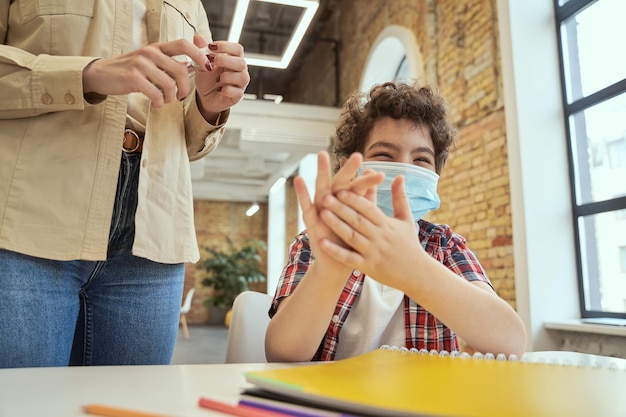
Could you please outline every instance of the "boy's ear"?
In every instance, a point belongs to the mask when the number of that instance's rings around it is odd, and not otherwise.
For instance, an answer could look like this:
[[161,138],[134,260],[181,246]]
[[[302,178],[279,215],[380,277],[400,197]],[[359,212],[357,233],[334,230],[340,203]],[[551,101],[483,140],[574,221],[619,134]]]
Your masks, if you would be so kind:
[[343,158],[342,156],[339,162],[340,166],[340,167],[344,167],[343,166],[345,163],[347,159],[345,156]]

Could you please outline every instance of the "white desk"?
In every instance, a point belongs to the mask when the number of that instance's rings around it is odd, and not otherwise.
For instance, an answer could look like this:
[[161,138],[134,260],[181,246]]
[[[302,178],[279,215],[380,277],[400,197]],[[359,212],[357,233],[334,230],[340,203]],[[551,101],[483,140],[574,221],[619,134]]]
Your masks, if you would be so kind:
[[[203,396],[237,405],[241,389],[248,386],[243,373],[247,371],[286,367],[290,364],[268,364],[221,364],[199,365],[141,366],[83,367],[0,369],[0,417],[87,417],[81,410],[82,405],[96,403],[177,417],[208,417],[225,415],[197,406],[199,398]],[[574,365],[592,366],[596,364],[602,367],[612,366],[626,370],[626,360],[571,352],[534,352],[526,354],[526,360],[563,363],[567,361]]]
[[87,417],[81,410],[82,405],[97,403],[180,417],[208,417],[225,415],[197,406],[198,399],[203,396],[235,404],[242,388],[248,386],[243,375],[245,371],[266,369],[288,366],[283,364],[211,364],[205,365],[133,366],[45,368],[0,369],[0,417]]

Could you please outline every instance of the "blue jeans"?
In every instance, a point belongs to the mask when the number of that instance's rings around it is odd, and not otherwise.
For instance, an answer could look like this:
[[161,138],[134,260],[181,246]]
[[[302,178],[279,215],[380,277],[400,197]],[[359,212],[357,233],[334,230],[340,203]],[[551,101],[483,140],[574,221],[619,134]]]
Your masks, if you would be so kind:
[[161,264],[131,255],[131,249],[134,238],[134,218],[137,202],[137,189],[140,154],[123,155],[110,234],[107,261],[56,261],[32,257],[0,249],[0,368],[81,365],[169,364],[177,335],[184,277],[184,264]]

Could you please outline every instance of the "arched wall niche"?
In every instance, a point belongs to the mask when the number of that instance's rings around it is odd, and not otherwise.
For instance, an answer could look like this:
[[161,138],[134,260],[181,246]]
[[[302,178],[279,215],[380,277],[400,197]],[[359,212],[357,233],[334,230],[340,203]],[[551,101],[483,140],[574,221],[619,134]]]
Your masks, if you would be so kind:
[[361,78],[360,91],[368,91],[373,85],[388,81],[399,80],[415,81],[424,79],[423,59],[414,33],[407,28],[397,25],[392,25],[385,28],[377,37],[371,49]]

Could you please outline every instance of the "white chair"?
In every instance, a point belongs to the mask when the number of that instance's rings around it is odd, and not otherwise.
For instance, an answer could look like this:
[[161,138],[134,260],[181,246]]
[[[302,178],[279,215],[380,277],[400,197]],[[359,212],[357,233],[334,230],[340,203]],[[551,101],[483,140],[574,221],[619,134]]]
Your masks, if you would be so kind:
[[186,314],[190,312],[192,300],[196,289],[193,286],[187,293],[180,311],[180,322],[181,322],[185,339],[189,339],[189,334],[188,327],[186,319]]
[[237,296],[233,304],[230,324],[227,339],[226,363],[262,363],[266,362],[265,351],[265,332],[270,320],[268,313],[273,296],[255,291],[244,291]]

